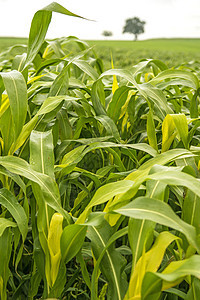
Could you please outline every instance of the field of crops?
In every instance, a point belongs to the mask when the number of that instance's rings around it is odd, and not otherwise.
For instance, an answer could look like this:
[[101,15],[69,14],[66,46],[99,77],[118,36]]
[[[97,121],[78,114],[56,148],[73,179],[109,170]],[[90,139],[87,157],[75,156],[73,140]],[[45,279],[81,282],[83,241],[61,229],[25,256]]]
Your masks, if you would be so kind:
[[168,67],[176,67],[182,65],[187,65],[191,66],[194,62],[200,60],[200,39],[151,39],[153,40],[137,41],[110,41],[106,40],[102,41],[88,41],[89,45],[95,46],[95,49],[98,55],[104,62],[106,69],[111,67],[110,62],[111,52],[114,60],[115,67],[120,68],[128,68],[136,64],[142,59],[146,58],[153,59],[159,59],[165,62]]
[[[145,58],[152,59],[159,59],[163,61],[168,67],[180,67],[180,65],[186,65],[190,67],[195,67],[195,63],[200,61],[200,39],[151,39],[153,40],[137,41],[122,41],[104,40],[100,40],[96,41],[92,40],[87,41],[89,46],[93,47],[99,58],[103,60],[105,70],[111,68],[111,56],[113,57],[115,68],[129,68],[141,60]],[[7,48],[16,45],[22,44],[27,45],[27,38],[6,38],[0,37],[0,51],[3,51]]]
[[55,2],[34,14],[31,26],[28,45],[17,45],[0,53],[0,299],[24,300],[29,299],[156,300],[200,300],[200,120],[199,115],[200,67],[196,49],[194,61],[182,61],[174,63],[170,56],[169,64],[160,57],[165,47],[155,57],[148,57],[148,50],[140,63],[138,54],[128,65],[119,66],[127,57],[126,46],[118,59],[115,45],[106,63],[100,46],[92,47],[85,42],[73,37],[44,41],[53,12],[74,15]]

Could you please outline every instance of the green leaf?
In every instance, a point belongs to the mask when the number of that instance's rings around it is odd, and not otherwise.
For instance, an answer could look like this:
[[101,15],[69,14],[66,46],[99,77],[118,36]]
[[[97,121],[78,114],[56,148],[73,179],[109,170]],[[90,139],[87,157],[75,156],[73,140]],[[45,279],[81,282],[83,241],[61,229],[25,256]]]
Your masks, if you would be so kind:
[[[77,163],[81,161],[86,154],[97,149],[102,149],[104,148],[113,155],[115,163],[118,169],[122,170],[120,171],[125,171],[125,168],[119,156],[116,151],[115,151],[110,147],[129,147],[135,149],[142,149],[147,152],[150,152],[152,156],[153,155],[155,154],[154,149],[152,149],[149,145],[145,146],[145,144],[139,145],[141,146],[130,144],[119,144],[108,142],[95,142],[97,143],[92,143],[86,148],[85,149],[86,145],[82,146],[79,146],[75,148],[66,154],[63,158],[60,165],[57,165],[55,171],[59,171],[60,168],[63,168],[63,172],[70,172],[75,168]],[[76,140],[79,141],[81,140]]]
[[173,113],[172,109],[170,108],[164,95],[161,90],[160,90],[148,83],[140,84],[137,83],[132,74],[129,70],[112,69],[105,72],[101,74],[102,75],[98,78],[100,79],[105,76],[112,75],[117,75],[122,77],[128,81],[129,82],[133,84],[142,96],[145,98],[148,104],[149,99],[154,104],[161,120],[164,119],[165,115],[169,113]]
[[134,65],[131,69],[131,73],[134,75],[138,74],[141,71],[146,67],[149,65],[151,65],[151,67],[155,68],[155,66],[159,68],[162,71],[168,69],[166,65],[161,60],[155,59],[143,59],[143,60],[138,63],[139,64]]
[[128,229],[128,233],[129,243],[131,248],[132,254],[132,269],[134,270],[135,267],[137,262],[141,256],[145,247],[146,250],[152,241],[153,235],[153,231],[156,223],[145,219],[141,220],[130,218],[129,221]]
[[186,114],[174,114],[170,116],[172,117],[172,118],[179,134],[181,139],[182,139],[184,145],[187,150],[189,148],[188,141],[188,128],[187,119],[185,115]]
[[[166,190],[167,184],[162,182],[163,181],[153,180],[148,180],[146,183],[146,196],[152,198],[160,200],[166,202],[168,201],[168,193],[166,197]],[[154,166],[158,167],[157,165]]]
[[185,197],[183,204],[182,215],[182,219],[186,222],[196,227],[197,232],[199,233],[200,227],[199,212],[198,214],[200,207],[200,197],[191,190],[188,190]]
[[38,111],[36,115],[38,116],[44,114],[46,114],[52,111],[60,105],[60,103],[67,97],[65,96],[54,96],[52,97],[47,97],[42,105]]
[[[142,255],[138,261],[136,266],[133,270],[130,279],[129,284],[129,288],[126,295],[126,299],[142,294],[142,290],[144,292],[145,296],[149,296],[149,292],[153,293],[153,294],[158,292],[158,295],[154,295],[158,297],[160,290],[159,292],[158,286],[159,288],[160,284],[153,286],[150,284],[151,285],[146,285],[144,290],[144,288],[142,284],[145,274],[150,271],[151,272],[156,272],[161,264],[163,259],[163,257],[168,246],[174,241],[180,239],[168,231],[162,231],[158,236],[155,241],[153,246],[152,247],[149,251],[145,253],[144,249]],[[156,292],[154,288],[152,291],[152,287],[155,287],[156,286]],[[149,290],[150,287],[150,292]]]
[[2,139],[3,144],[2,145],[2,152],[4,155],[8,155],[9,151],[10,153],[11,146],[14,141],[15,137],[14,129],[12,115],[10,107],[7,108],[5,112],[1,115],[0,120],[0,128]]
[[195,178],[192,176],[188,174],[183,172],[170,170],[170,167],[169,169],[161,172],[156,173],[149,175],[149,177],[150,179],[159,180],[169,185],[185,186],[186,187],[193,191],[195,194],[199,195],[200,193],[199,179]]
[[116,141],[120,142],[120,136],[117,128],[113,120],[107,116],[105,115],[98,115],[100,116],[96,116],[95,119],[97,119],[101,124],[102,122],[102,124],[106,130],[106,131],[109,136],[113,136],[116,140]]
[[74,64],[79,68],[85,73],[89,76],[95,81],[97,80],[99,76],[97,72],[96,73],[95,69],[90,66],[86,61],[78,59],[79,60],[74,60],[73,63]]
[[54,179],[55,178],[54,173],[54,163],[53,142],[53,138],[52,133],[51,131],[41,132],[37,131],[33,131],[31,132],[30,141],[30,164],[35,171],[48,175]]
[[186,299],[186,294],[178,289],[174,288],[170,288],[168,289],[164,292],[170,293],[177,296],[181,297],[182,299]]
[[109,250],[109,248],[117,239],[122,237],[127,234],[128,230],[127,231],[127,227],[124,228],[114,233],[109,239],[102,251],[97,260],[92,274],[92,278],[91,287],[92,287],[91,294],[91,299],[95,299],[97,292],[97,288],[95,283],[97,279],[99,270],[99,266],[105,254],[108,256],[109,256],[108,248]]
[[69,78],[68,73],[69,67],[67,66],[65,66],[56,78],[53,83],[51,87],[49,92],[48,97],[53,97],[60,95],[66,95],[68,89],[69,83]]
[[134,172],[133,172],[129,175],[128,175],[126,179],[130,180],[134,180],[138,177],[138,173],[141,173],[142,177],[145,173],[147,175],[152,167],[155,165],[164,165],[176,159],[182,158],[189,156],[195,156],[190,151],[183,149],[174,149],[170,150],[165,153],[158,154],[157,156],[148,160],[140,166],[138,170]]
[[37,11],[34,16],[32,20],[29,36],[26,63],[24,68],[30,64],[34,59],[41,47],[45,38],[50,22],[51,22],[52,12],[55,12],[71,16],[82,18],[82,17],[73,13],[66,9],[62,6],[55,2],[53,2],[41,10]]
[[38,120],[37,114],[28,122],[24,125],[20,134],[14,143],[13,143],[11,148],[10,149],[10,155],[11,155],[23,145],[30,135],[31,132],[34,128]]
[[[198,89],[199,85],[199,81],[197,77],[194,74],[194,73],[182,70],[177,70],[172,69],[174,70],[165,70],[157,75],[157,76],[150,81],[150,83],[155,85],[159,82],[166,79],[173,78],[182,79],[186,80],[186,83],[187,83],[188,80],[192,85],[193,89]],[[188,84],[184,84],[186,85]]]
[[60,133],[59,131],[61,141],[67,140],[68,139],[72,139],[73,137],[73,132],[72,127],[69,121],[67,110],[63,108],[57,113],[57,117],[59,125]]
[[93,86],[92,84],[91,97],[92,103],[95,111],[97,115],[106,115],[105,106],[105,94],[103,85],[101,81],[99,80],[95,82],[94,82]]
[[85,154],[96,149],[111,148],[129,148],[134,149],[145,152],[149,154],[154,157],[158,154],[157,153],[150,145],[144,143],[132,144],[121,144],[110,142],[104,142],[105,139],[109,139],[111,137],[104,137],[100,138],[83,139],[71,140],[68,141],[75,141],[89,146],[85,149],[84,154]]
[[145,281],[144,279],[142,283],[141,300],[149,300],[153,299],[157,300],[160,299],[161,292],[162,286],[162,280],[155,275],[154,273],[148,272],[145,275]]
[[79,251],[76,256],[76,258],[78,262],[80,265],[83,278],[86,284],[91,291],[91,287],[90,276],[86,266],[86,263],[81,252],[82,251]]
[[[99,269],[99,265],[100,265],[102,259],[108,250],[109,248],[117,239],[122,237],[128,233],[128,228],[126,227],[124,227],[113,234],[109,239],[97,260],[95,266],[92,276],[92,294],[93,292],[95,296],[95,284],[94,284],[96,280],[98,273]],[[101,225],[101,223],[97,225]],[[97,227],[96,225],[95,227]],[[93,294],[92,295],[93,297]]]
[[63,164],[68,165],[72,164],[77,163],[81,160],[83,156],[82,154],[86,146],[87,145],[84,145],[77,147],[66,154],[65,155],[62,160],[61,162],[61,166]]
[[[123,194],[116,197],[115,198],[111,204],[113,205],[130,199],[135,196],[136,193],[142,182],[146,180],[151,168],[157,164],[162,165],[164,165],[176,159],[185,157],[189,156],[193,156],[192,152],[189,151],[184,149],[173,149],[166,152],[159,154],[151,159],[148,160],[144,163],[135,171],[129,174],[125,179],[127,180],[131,180],[135,182],[136,182],[128,191]],[[155,178],[153,177],[157,175],[152,175],[147,178],[150,179],[160,180],[159,176]]]
[[83,226],[76,224],[73,224],[66,226],[63,231],[60,242],[61,252],[62,258],[65,263],[69,262],[74,256],[78,253],[82,246],[86,235],[87,227],[88,226]]
[[21,180],[20,176],[17,175],[10,172],[4,168],[5,167],[0,166],[0,174],[2,174],[6,176],[11,178],[12,180],[16,182],[18,186],[22,189],[23,192],[26,196],[26,186],[22,179]]
[[182,281],[186,276],[190,275],[194,276],[198,278],[200,277],[200,256],[198,255],[194,255],[190,257],[190,258],[179,261],[175,261],[170,263],[164,270],[162,273],[154,273],[158,278],[162,279],[163,283],[163,287],[162,285],[163,290],[168,289],[168,288],[177,284],[177,281]]
[[17,224],[16,223],[9,220],[10,219],[2,218],[1,216],[0,221],[0,237],[1,237],[5,230],[9,227],[17,227]]
[[190,117],[193,118],[198,118],[199,114],[198,113],[198,97],[200,94],[200,89],[199,87],[193,96],[190,103]]
[[175,131],[175,124],[173,120],[172,115],[168,114],[167,115],[163,121],[162,126],[162,152],[163,152],[167,151],[170,147],[177,133]]
[[156,134],[155,125],[152,112],[151,107],[147,116],[147,134],[150,146],[156,150],[157,152],[158,150],[158,148]]
[[23,176],[36,183],[39,184],[43,192],[44,198],[48,205],[52,207],[54,209],[59,212],[70,222],[71,219],[67,212],[63,209],[62,208],[60,204],[60,197],[58,187],[56,183],[50,176],[34,171],[28,163],[22,159],[17,157],[7,156],[3,156],[5,157],[0,157],[0,164],[10,171],[16,174]]
[[[41,186],[37,182],[32,182],[32,188],[34,196],[37,202],[37,227],[39,235],[39,240],[45,255],[45,271],[46,275],[45,279],[47,280],[48,285],[52,287],[54,285],[58,272],[60,261],[60,256],[52,253],[51,243],[49,243],[49,237],[51,241],[51,238],[55,236],[52,227],[57,227],[62,229],[62,224],[63,216],[58,214],[53,214],[55,210],[48,206],[48,202],[44,195],[44,191]],[[44,132],[32,131],[30,138],[30,164],[33,170],[49,176],[54,180],[54,164],[53,143],[53,139],[51,131]],[[59,229],[56,230],[57,234],[59,239]],[[59,198],[57,198],[58,204],[60,204]]]
[[12,63],[12,70],[16,70],[20,72],[22,72],[23,69],[25,64],[26,57],[26,53],[21,54],[23,55],[16,55],[13,60]]
[[[10,229],[8,227],[1,236],[0,239],[0,258],[1,256],[0,263],[0,297],[2,300],[6,300],[7,298],[7,283],[10,276],[10,272],[9,265],[12,248],[12,233]],[[0,219],[1,221],[1,217]]]
[[189,291],[186,296],[182,299],[188,300],[192,299],[193,300],[198,300],[200,297],[200,280],[197,278],[192,278],[192,283]]
[[159,89],[150,85],[150,83],[143,83],[145,84],[141,84],[137,87],[140,93],[147,101],[150,100],[150,101],[154,106],[154,111],[155,111],[157,116],[162,120],[163,120],[166,115],[173,112],[171,108],[168,104],[165,96],[163,92]]
[[28,231],[28,222],[26,214],[23,208],[18,202],[17,200],[11,192],[4,188],[3,188],[1,189],[0,190],[0,204],[4,206],[11,214],[15,220],[17,224],[22,235],[23,240],[24,242]]
[[19,72],[15,70],[12,71],[4,73],[0,73],[1,78],[2,77],[9,99],[12,117],[14,125],[15,139],[18,137],[22,129],[25,122],[27,111],[28,104],[27,99],[27,89],[25,81],[23,75]]
[[[94,256],[96,260],[101,257],[101,261],[97,261],[100,263],[100,269],[103,274],[106,278],[108,282],[108,293],[107,297],[110,299],[122,300],[124,296],[127,287],[127,283],[125,275],[123,271],[123,268],[126,262],[122,255],[115,249],[114,244],[109,242],[110,246],[106,247],[108,242],[112,235],[113,231],[109,224],[104,220],[101,225],[97,227],[91,226],[88,227],[88,232],[87,236],[91,241],[92,249]],[[92,299],[96,299],[96,296],[93,289],[92,295]],[[104,251],[104,255],[101,255],[102,251]],[[93,283],[92,290],[95,286]]]
[[123,87],[119,87],[115,92],[110,103],[109,104],[107,111],[108,116],[116,123],[117,123],[121,114],[121,111],[122,107],[125,103],[127,99],[130,88],[125,86],[121,86]]
[[155,199],[146,197],[139,197],[127,205],[114,211],[116,212],[129,217],[139,219],[146,219],[170,227],[179,231],[183,233],[187,238],[190,244],[199,252],[200,252],[199,246],[197,242],[196,231],[195,227],[188,224],[179,218],[174,212],[169,205],[165,203]]
[[80,216],[76,222],[77,224],[84,223],[84,222],[88,215],[91,208],[96,205],[102,204],[111,199],[116,195],[126,192],[133,184],[133,182],[132,181],[124,180],[125,181],[120,181],[103,185],[102,187],[97,190],[90,202],[87,206],[84,211]]

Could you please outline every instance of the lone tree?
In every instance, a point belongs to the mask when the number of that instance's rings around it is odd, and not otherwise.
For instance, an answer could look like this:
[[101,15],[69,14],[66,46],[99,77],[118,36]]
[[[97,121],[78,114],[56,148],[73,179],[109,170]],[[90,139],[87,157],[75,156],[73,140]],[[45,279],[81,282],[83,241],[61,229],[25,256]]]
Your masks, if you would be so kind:
[[102,33],[103,36],[108,37],[112,36],[114,34],[110,31],[106,30],[105,29]]
[[123,33],[130,33],[135,35],[135,42],[137,39],[139,34],[144,33],[144,26],[146,23],[145,21],[141,21],[138,17],[133,17],[135,18],[130,18],[125,21],[126,22],[124,27],[123,29]]

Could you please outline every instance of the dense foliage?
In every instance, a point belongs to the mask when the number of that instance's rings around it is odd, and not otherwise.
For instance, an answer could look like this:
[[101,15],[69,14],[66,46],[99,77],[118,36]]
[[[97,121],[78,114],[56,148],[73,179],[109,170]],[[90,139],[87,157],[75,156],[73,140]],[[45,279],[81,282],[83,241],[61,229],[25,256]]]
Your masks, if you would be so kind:
[[127,69],[112,69],[104,71],[103,63],[88,44],[74,37],[63,38],[48,42],[44,41],[53,11],[70,15],[74,15],[55,2],[34,14],[27,46],[17,46],[1,54],[0,71],[0,186],[0,299],[7,299],[107,299],[120,300],[199,299],[200,295],[200,228],[200,172],[199,69],[189,69],[183,66],[169,69],[161,60],[146,59]]
[[[200,39],[180,39],[156,39],[135,41],[121,40],[112,40],[108,39],[98,40],[88,40],[87,42],[90,47],[93,46],[97,56],[103,60],[104,68],[109,70],[111,67],[111,52],[113,56],[115,68],[129,68],[145,58],[162,60],[169,68],[185,67],[195,69],[199,69],[200,53],[199,54],[200,43]],[[0,37],[0,52],[4,52],[6,48],[11,47],[11,48],[6,50],[9,52],[9,58],[19,53],[19,44],[27,45],[27,38],[12,38]],[[26,50],[22,50],[22,52]]]

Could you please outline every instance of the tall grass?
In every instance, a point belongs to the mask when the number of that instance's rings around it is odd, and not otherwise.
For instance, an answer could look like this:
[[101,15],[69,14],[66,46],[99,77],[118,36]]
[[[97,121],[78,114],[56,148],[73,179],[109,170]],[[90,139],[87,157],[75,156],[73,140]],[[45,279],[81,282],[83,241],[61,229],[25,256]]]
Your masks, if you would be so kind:
[[142,299],[198,299],[200,287],[199,197],[200,193],[199,174],[199,69],[188,70],[182,66],[170,69],[161,60],[145,59],[128,69],[112,69],[104,71],[103,62],[86,43],[74,37],[63,38],[47,42],[45,36],[54,11],[79,18],[55,2],[34,14],[27,47],[18,47],[13,58],[13,49],[1,54],[0,90],[1,96],[0,117],[0,179],[1,183],[0,196],[1,211],[0,220],[0,299],[45,299],[49,298],[66,299]]

